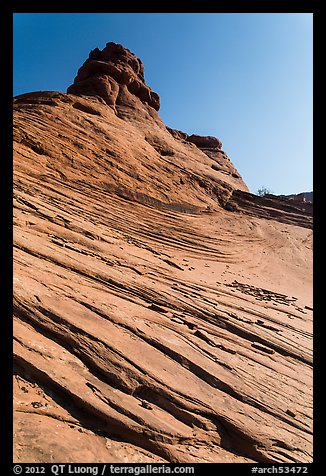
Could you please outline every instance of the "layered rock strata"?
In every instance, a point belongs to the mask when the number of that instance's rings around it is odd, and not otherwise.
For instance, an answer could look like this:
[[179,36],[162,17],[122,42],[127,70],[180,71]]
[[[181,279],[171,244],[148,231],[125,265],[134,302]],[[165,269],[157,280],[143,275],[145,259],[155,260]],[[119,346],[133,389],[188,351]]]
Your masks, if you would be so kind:
[[[218,139],[192,137],[179,131],[168,130],[158,116],[159,99],[145,83],[142,63],[124,47],[110,43],[102,50],[93,50],[67,94],[55,92],[34,92],[14,98],[14,462],[123,462],[260,462],[303,463],[312,461],[312,248],[311,212],[281,206],[277,200],[254,198],[222,149]],[[219,160],[221,171],[212,168]]]

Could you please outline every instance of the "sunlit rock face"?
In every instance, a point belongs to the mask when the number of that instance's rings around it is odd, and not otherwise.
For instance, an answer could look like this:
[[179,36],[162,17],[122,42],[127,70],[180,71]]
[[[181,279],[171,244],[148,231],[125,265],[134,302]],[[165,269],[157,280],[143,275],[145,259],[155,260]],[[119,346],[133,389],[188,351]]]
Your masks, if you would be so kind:
[[216,137],[194,135],[167,127],[158,116],[159,98],[145,83],[142,62],[120,45],[110,43],[102,50],[93,50],[66,94],[52,91],[23,94],[14,99],[14,462],[24,462],[122,462],[260,462],[303,463],[312,461],[312,209],[305,204],[252,195]]

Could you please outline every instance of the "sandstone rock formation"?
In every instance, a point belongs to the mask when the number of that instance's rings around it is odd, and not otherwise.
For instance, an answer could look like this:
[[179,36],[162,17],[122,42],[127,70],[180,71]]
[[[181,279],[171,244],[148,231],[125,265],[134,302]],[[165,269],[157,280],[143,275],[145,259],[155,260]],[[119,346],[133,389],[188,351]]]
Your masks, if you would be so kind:
[[147,104],[156,110],[159,110],[160,102],[158,94],[154,92],[146,84],[144,80],[144,69],[141,60],[135,57],[129,50],[118,44],[111,42],[101,51],[97,48],[91,51],[88,58],[78,72],[73,84],[67,90],[68,93],[96,96],[101,97],[109,105],[115,109],[116,103],[130,102],[130,94],[139,98],[143,103]]
[[145,83],[142,62],[121,46],[109,43],[103,51],[93,50],[66,94],[55,92],[36,92],[15,97],[14,104],[14,462],[306,462],[312,461],[312,220],[311,211],[274,199],[252,196],[216,138],[189,140],[189,134],[167,128],[158,116],[159,99]]
[[202,149],[218,150],[222,148],[222,144],[220,140],[214,137],[210,136],[201,136],[193,134],[189,136],[188,135],[187,140],[192,143],[193,143]]

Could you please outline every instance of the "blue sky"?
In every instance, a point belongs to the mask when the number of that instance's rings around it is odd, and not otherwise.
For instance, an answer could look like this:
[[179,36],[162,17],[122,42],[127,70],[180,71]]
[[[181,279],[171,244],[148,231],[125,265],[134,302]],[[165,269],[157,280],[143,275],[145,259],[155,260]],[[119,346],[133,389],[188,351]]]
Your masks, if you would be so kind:
[[160,115],[166,125],[192,134],[213,135],[221,140],[225,151],[240,172],[252,193],[263,185],[276,194],[289,194],[312,190],[312,91],[312,42],[313,14],[304,13],[168,13],[98,13],[92,14],[20,13],[14,15],[14,95],[41,90],[65,91],[73,81],[78,69],[87,58],[90,50],[96,47],[102,49],[110,41],[121,43],[141,59],[144,65],[146,82],[161,98]]

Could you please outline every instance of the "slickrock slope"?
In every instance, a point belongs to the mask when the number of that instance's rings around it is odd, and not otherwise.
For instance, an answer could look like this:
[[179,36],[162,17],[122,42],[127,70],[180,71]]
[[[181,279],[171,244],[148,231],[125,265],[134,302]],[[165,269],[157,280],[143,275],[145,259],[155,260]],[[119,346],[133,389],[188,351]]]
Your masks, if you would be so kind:
[[158,116],[159,98],[145,83],[142,64],[131,52],[110,42],[104,50],[93,50],[67,93],[35,92],[14,99],[14,260],[14,462],[310,462],[312,458],[312,245],[311,211],[284,205],[280,201],[252,196],[216,138],[203,138],[167,128]]

